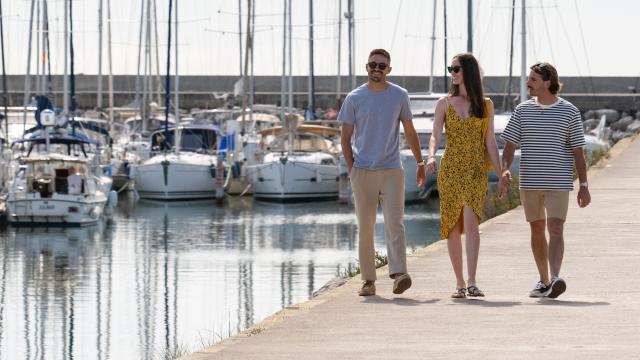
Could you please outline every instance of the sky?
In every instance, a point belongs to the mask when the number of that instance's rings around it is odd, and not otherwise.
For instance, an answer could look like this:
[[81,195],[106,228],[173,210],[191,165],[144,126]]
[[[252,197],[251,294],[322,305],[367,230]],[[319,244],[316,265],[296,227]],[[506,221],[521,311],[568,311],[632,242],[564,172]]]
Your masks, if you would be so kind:
[[[640,76],[640,48],[634,40],[638,33],[637,17],[640,12],[640,2],[631,0],[527,0],[526,5],[526,64],[547,60],[556,65],[561,76]],[[422,76],[430,75],[432,48],[431,44],[434,2],[430,0],[354,0],[355,26],[355,75],[364,75],[368,51],[379,46],[391,52],[392,74]],[[103,74],[107,74],[107,46],[106,5],[111,2],[112,34],[112,65],[114,74],[137,74],[138,61],[141,7],[148,2],[156,4],[158,41],[152,40],[151,56],[153,72],[166,73],[168,0],[74,0],[73,5],[73,30],[76,73],[97,74],[99,61],[98,12],[100,1],[104,3]],[[240,73],[238,0],[174,0],[178,7],[178,72],[182,75],[236,75]],[[473,0],[473,50],[486,75],[507,75],[509,70],[510,29],[512,0]],[[32,52],[31,73],[35,75],[38,44],[36,40],[36,20],[32,42],[28,47],[30,8],[33,1],[42,6],[45,0],[0,0],[3,9],[6,71],[10,74],[23,74],[27,72],[28,49]],[[282,75],[283,0],[255,0],[256,13],[254,61],[254,74],[259,75]],[[316,75],[334,75],[338,73],[338,14],[346,12],[347,0],[314,0],[314,66]],[[309,71],[309,0],[292,0],[293,52],[292,71],[294,75],[307,75]],[[454,54],[467,51],[467,0],[447,0],[447,64]],[[52,73],[62,74],[64,67],[64,5],[67,0],[46,0],[48,6],[51,50],[50,58]],[[443,0],[436,0],[434,63],[435,75],[441,75],[445,66]],[[520,74],[521,54],[521,0],[516,0],[513,71],[516,76]],[[343,17],[341,42],[340,73],[347,76],[347,27]],[[242,0],[242,31],[245,32],[247,0]],[[171,49],[171,63],[175,65],[175,49]]]

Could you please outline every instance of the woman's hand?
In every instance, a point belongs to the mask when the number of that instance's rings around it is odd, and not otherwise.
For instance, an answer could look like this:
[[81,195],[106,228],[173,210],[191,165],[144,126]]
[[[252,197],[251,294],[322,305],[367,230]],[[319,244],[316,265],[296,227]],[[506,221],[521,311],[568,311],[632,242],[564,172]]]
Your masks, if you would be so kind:
[[437,165],[435,157],[431,156],[429,156],[426,166],[427,174],[435,174],[437,170]]

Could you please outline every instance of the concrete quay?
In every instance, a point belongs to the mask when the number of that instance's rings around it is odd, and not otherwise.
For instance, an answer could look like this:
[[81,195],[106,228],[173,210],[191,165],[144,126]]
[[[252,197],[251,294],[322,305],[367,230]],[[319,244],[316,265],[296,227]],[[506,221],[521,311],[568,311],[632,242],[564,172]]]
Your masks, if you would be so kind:
[[409,255],[408,263],[414,286],[400,296],[392,294],[386,268],[379,269],[376,297],[357,297],[360,280],[355,277],[341,287],[279,312],[238,335],[182,358],[186,360],[251,359],[560,359],[638,359],[640,355],[640,199],[640,141],[637,136],[619,142],[612,150],[609,158],[589,170],[589,179],[592,202],[588,208],[579,209],[575,200],[576,191],[572,192],[568,218],[565,227],[565,259],[561,275],[567,282],[567,291],[557,299],[532,299],[526,295],[538,279],[529,244],[529,230],[521,207],[481,224],[482,240],[478,272],[479,285],[486,294],[486,298],[453,300],[449,297],[456,283],[443,240]]

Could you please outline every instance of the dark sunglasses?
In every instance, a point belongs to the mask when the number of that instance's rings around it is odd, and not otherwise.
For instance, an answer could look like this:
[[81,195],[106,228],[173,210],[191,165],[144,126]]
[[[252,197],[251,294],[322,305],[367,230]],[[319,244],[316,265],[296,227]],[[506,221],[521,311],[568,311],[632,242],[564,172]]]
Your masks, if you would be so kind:
[[380,70],[385,70],[389,65],[385,63],[381,62],[382,63],[377,63],[373,61],[367,63],[368,67],[372,70],[376,69],[376,67]]
[[456,65],[454,66],[448,66],[447,69],[449,73],[459,73],[462,68],[460,65]]

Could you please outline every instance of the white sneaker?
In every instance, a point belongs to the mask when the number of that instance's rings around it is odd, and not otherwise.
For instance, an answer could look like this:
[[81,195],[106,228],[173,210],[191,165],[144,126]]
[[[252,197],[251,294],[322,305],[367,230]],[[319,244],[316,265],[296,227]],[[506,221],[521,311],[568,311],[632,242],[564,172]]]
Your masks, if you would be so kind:
[[539,298],[546,297],[551,290],[551,286],[547,286],[541,281],[539,281],[536,285],[534,289],[529,292],[529,297],[535,298]]

